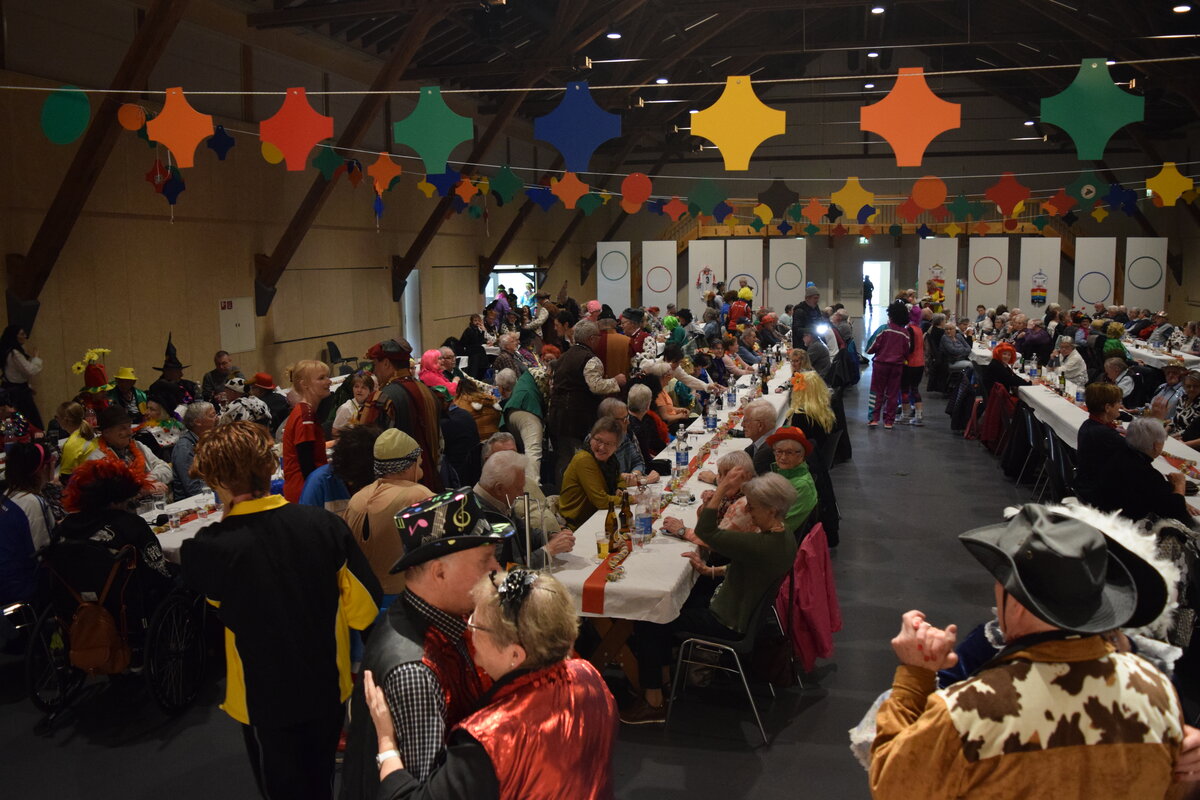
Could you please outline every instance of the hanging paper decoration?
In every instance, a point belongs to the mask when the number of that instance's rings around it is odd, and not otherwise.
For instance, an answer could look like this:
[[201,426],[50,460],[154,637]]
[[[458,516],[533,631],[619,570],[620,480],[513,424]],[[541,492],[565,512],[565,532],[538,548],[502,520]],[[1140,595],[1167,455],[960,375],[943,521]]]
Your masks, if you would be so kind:
[[1010,218],[1002,221],[1002,227],[1004,230],[1012,232],[1017,230],[1019,226],[1019,221],[1014,218]]
[[733,213],[733,209],[728,203],[723,200],[714,207],[712,211],[712,215],[716,222],[723,223],[726,218]]
[[[859,178],[851,176],[847,178],[842,187],[832,193],[831,198],[832,202],[840,207],[849,215],[858,219],[860,224],[866,221],[860,212],[874,202],[875,194],[862,187]],[[871,214],[876,213],[873,208]]]
[[973,230],[976,235],[981,236],[987,236],[991,231],[991,226],[985,222],[981,221],[976,223],[972,230]]
[[162,193],[164,184],[170,177],[170,173],[163,164],[161,160],[156,159],[150,170],[144,175],[144,179],[152,185],[156,193]]
[[289,171],[302,171],[306,167],[309,153],[320,141],[333,136],[334,122],[332,117],[320,114],[309,104],[304,87],[291,87],[286,90],[284,102],[274,115],[262,121],[259,134],[262,141],[271,143],[282,153]]
[[1118,183],[1111,183],[1104,199],[1110,210],[1123,210],[1129,216],[1133,216],[1137,209],[1137,194],[1133,190],[1127,189]]
[[170,177],[162,186],[161,193],[167,200],[169,205],[173,207],[177,202],[179,195],[187,188],[178,167],[173,166],[170,170]]
[[800,194],[790,189],[781,179],[775,179],[767,189],[759,193],[757,197],[759,203],[767,205],[773,212],[773,216],[782,218],[789,207],[798,201]]
[[785,220],[783,220],[776,226],[781,235],[787,236],[794,227]]
[[1075,225],[1079,218],[1072,210],[1062,217],[1063,222],[1070,226]]
[[802,230],[805,234],[811,237],[819,233],[820,229],[816,224],[811,223]]
[[469,203],[474,196],[479,193],[480,190],[478,186],[468,178],[463,178],[454,189],[455,195],[461,199],[464,203]]
[[485,215],[485,211],[482,206],[472,204],[467,211],[468,215],[473,219],[479,219]]
[[333,179],[339,168],[344,168],[344,159],[339,156],[332,146],[319,146],[317,156],[312,160],[312,165],[319,170],[324,178],[328,181]]
[[787,216],[794,222],[800,222],[804,217],[804,206],[797,202],[789,207],[787,211]]
[[545,212],[555,205],[557,201],[556,196],[552,193],[548,187],[539,185],[525,189],[525,193],[528,198],[537,205]]
[[892,224],[888,229],[889,235],[895,237],[899,237],[903,234],[903,229],[901,225],[897,224]]
[[598,193],[600,198],[601,198],[602,204],[607,205],[614,196],[612,193],[606,190],[603,190]]
[[941,179],[934,176],[923,176],[914,182],[911,193],[912,200],[923,210],[932,210],[942,205],[947,197],[947,187]]
[[1066,132],[1074,142],[1080,160],[1097,160],[1103,158],[1105,147],[1114,133],[1124,126],[1144,119],[1145,98],[1125,92],[1117,87],[1111,76],[1105,58],[1083,59],[1079,70],[1071,84],[1065,90],[1054,96],[1041,99],[1041,122],[1052,124]]
[[918,217],[922,212],[921,208],[910,195],[905,201],[896,208],[896,215],[907,222],[911,223],[915,223]]
[[760,232],[765,227],[766,223],[764,223],[760,217],[754,217],[752,221],[748,225],[756,232]]
[[[143,125],[137,132],[137,137],[146,142],[148,147],[153,150],[157,148],[157,143],[151,139],[148,133],[146,125]],[[152,118],[148,116],[147,121]]]
[[747,170],[751,156],[761,143],[771,137],[784,134],[786,129],[786,112],[766,106],[754,92],[749,76],[729,76],[721,96],[715,104],[691,116],[691,134],[712,141],[721,152],[726,171]]
[[824,216],[831,224],[836,223],[841,216],[843,216],[842,210],[836,203],[832,203],[826,208]]
[[635,172],[628,175],[623,179],[621,186],[621,208],[628,214],[637,213],[649,198],[652,190],[652,180],[644,174]]
[[1101,194],[1107,187],[1097,177],[1093,172],[1089,170],[1080,174],[1077,179],[1065,188],[1066,193],[1076,200],[1081,210],[1091,209],[1100,199]]
[[895,154],[898,167],[921,166],[925,149],[939,134],[961,127],[961,105],[939,99],[928,87],[921,68],[901,68],[892,91],[879,102],[860,108],[860,130],[877,133],[891,146]]
[[839,222],[830,232],[832,236],[838,239],[842,238],[848,233],[848,229]]
[[694,202],[689,202],[687,205],[687,213],[688,213],[695,217],[700,218],[703,214],[702,210],[698,204]]
[[212,116],[198,113],[188,102],[181,87],[173,87],[167,90],[163,109],[156,117],[147,123],[147,133],[153,140],[162,144],[171,151],[177,165],[182,168],[193,167],[195,148],[205,139],[212,135],[214,129]]
[[753,208],[752,212],[756,218],[762,221],[764,225],[770,223],[774,216],[774,213],[771,207],[765,203],[760,203]]
[[1034,217],[1032,223],[1039,231],[1043,231],[1049,223],[1049,218],[1044,215],[1039,215]]
[[814,197],[809,202],[802,211],[802,216],[808,220],[811,225],[817,225],[827,212],[827,208],[818,199]]
[[44,134],[53,143],[63,145],[73,142],[86,130],[90,120],[90,105],[86,93],[74,86],[65,86],[48,94],[43,104],[41,112],[41,126]]
[[506,164],[496,175],[491,178],[490,186],[500,205],[510,202],[525,185]]
[[1004,217],[1011,216],[1015,207],[1020,203],[1030,197],[1031,193],[1029,188],[1019,183],[1012,172],[1005,172],[999,181],[985,191],[985,197],[998,206]]
[[1146,181],[1146,186],[1162,199],[1164,205],[1173,207],[1183,193],[1190,190],[1194,187],[1194,180],[1182,175],[1176,166],[1175,162],[1165,162],[1157,174]]
[[953,222],[943,228],[943,233],[944,233],[951,238],[955,238],[962,233],[962,229],[955,223]]
[[[922,238],[926,238],[934,236],[934,232],[929,228],[927,224],[922,223],[916,231],[917,235]],[[943,294],[943,300],[944,298],[944,292]],[[943,284],[944,286],[944,279]]]
[[283,152],[273,144],[268,142],[262,142],[260,145],[260,152],[265,161],[271,164],[277,164],[282,163],[284,156]]
[[691,189],[688,194],[689,203],[695,204],[703,214],[711,215],[714,208],[720,203],[726,200],[727,195],[713,179],[704,179],[697,182]]
[[439,87],[421,87],[417,107],[405,119],[394,123],[392,133],[394,142],[410,147],[422,158],[426,172],[432,174],[441,173],[447,171],[447,161],[454,148],[463,142],[472,140],[474,135],[472,119],[455,113],[446,105]]
[[575,205],[586,216],[591,216],[594,211],[604,205],[604,201],[601,195],[595,192],[589,192],[579,199]]
[[207,139],[206,144],[208,148],[214,151],[220,161],[224,161],[228,153],[236,144],[236,140],[228,134],[222,125],[216,126],[214,134]]
[[372,206],[376,221],[377,228],[379,224],[384,210],[384,204],[381,195],[377,193],[374,198]]
[[563,156],[566,171],[577,172],[587,172],[592,154],[604,141],[621,136],[621,119],[619,115],[603,111],[595,102],[590,93],[587,82],[569,82],[562,100],[552,112],[534,120],[534,138],[551,143]]
[[435,186],[440,197],[445,197],[449,195],[458,184],[462,177],[460,173],[448,167],[445,172],[435,174],[431,173],[426,175],[426,180]]
[[950,218],[950,213],[944,204],[942,204],[930,210],[930,213],[934,220],[940,223],[945,222]]
[[662,206],[662,213],[666,214],[672,221],[678,221],[681,216],[687,211],[687,206],[681,201],[679,197],[674,197]]
[[459,196],[455,195],[451,198],[451,211],[456,214],[462,214],[467,209],[468,204],[462,200]]
[[1097,205],[1090,213],[1090,215],[1097,223],[1101,223],[1106,219],[1109,214],[1108,210],[1101,205]]
[[552,178],[550,190],[561,201],[566,209],[575,209],[580,198],[589,193],[590,187],[581,181],[575,173],[568,171],[559,179]]
[[416,185],[417,189],[424,194],[427,199],[431,198],[437,193],[437,188],[423,178]]
[[661,216],[665,213],[663,209],[667,201],[660,199],[655,200],[651,200],[647,202],[645,207],[648,212]]
[[348,181],[351,183],[352,187],[356,188],[361,183],[364,170],[362,163],[357,159],[348,159],[344,162]]
[[969,201],[965,194],[961,193],[950,203],[945,207],[953,216],[956,222],[965,222],[970,217],[977,220],[983,216],[985,212],[985,203]]
[[1043,211],[1053,216],[1062,216],[1071,210],[1076,204],[1075,199],[1067,193],[1064,189],[1060,189],[1056,194],[1049,199],[1042,202]]
[[863,225],[859,230],[859,235],[865,238],[870,239],[876,232],[872,226],[868,224],[869,225]]
[[403,172],[400,165],[396,164],[386,152],[381,152],[375,162],[366,171],[374,180],[375,193],[380,195],[389,189],[393,180]]
[[125,103],[120,106],[117,113],[118,122],[125,130],[133,132],[139,131],[145,125],[146,119],[146,115],[145,111],[141,106],[131,103]]
[[475,185],[481,195],[485,198],[490,192],[490,179],[485,176],[476,181],[474,185]]

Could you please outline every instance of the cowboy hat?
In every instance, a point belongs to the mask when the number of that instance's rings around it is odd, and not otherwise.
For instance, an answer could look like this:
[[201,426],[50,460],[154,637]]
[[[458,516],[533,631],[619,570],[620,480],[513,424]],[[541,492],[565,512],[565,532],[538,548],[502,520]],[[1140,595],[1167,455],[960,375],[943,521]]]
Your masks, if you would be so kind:
[[248,386],[272,391],[278,388],[272,376],[264,372],[259,372],[254,375],[252,380],[246,385]]

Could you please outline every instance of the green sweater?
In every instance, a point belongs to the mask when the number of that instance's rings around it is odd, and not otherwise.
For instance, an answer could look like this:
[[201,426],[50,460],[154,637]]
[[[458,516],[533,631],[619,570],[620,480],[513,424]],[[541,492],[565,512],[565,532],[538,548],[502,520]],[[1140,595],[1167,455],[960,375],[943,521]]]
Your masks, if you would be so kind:
[[725,578],[710,601],[710,609],[717,620],[727,627],[742,633],[746,632],[752,616],[774,581],[786,574],[793,564],[797,548],[795,537],[790,530],[762,533],[754,533],[720,530],[716,511],[705,506],[700,511],[694,534],[716,552],[731,559]]
[[796,501],[786,514],[785,527],[787,531],[794,533],[801,524],[806,520],[819,500],[816,487],[807,464],[803,463],[797,467],[787,470],[780,469],[777,464],[773,463],[771,469],[787,479],[797,491]]
[[[605,511],[610,501],[615,505],[619,503],[619,497],[608,492],[608,486],[598,461],[589,450],[584,449],[576,452],[564,474],[559,499],[559,511],[572,530],[576,529],[597,511]],[[623,488],[624,484],[618,477],[617,488]],[[612,467],[616,468],[615,456],[610,459]]]

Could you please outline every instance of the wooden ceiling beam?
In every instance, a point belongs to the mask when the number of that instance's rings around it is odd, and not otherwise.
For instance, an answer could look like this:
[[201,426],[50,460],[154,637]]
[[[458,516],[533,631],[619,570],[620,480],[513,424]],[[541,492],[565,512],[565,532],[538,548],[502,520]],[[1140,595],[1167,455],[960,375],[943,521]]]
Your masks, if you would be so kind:
[[[27,331],[31,330],[39,307],[38,299],[95,185],[123,130],[117,121],[118,108],[126,102],[137,102],[137,92],[104,94],[81,140],[29,249],[25,254],[10,253],[7,257],[8,285],[6,295],[9,324],[22,324]],[[145,85],[189,5],[188,0],[154,0],[146,12],[110,85],[114,90]]]
[[[374,93],[363,95],[358,107],[337,141],[336,148],[356,148],[378,115],[388,96],[380,93],[393,87],[400,79],[434,25],[443,18],[447,10],[446,6],[437,7],[427,6],[415,14],[405,31],[405,36],[378,73],[370,88]],[[255,282],[256,312],[257,316],[265,316],[274,297],[277,284],[331,192],[339,176],[327,181],[319,172],[271,254],[257,254],[255,258],[256,277]]]
[[[479,258],[478,271],[478,282],[481,290],[486,284],[489,276],[513,242],[533,211],[537,204],[527,197],[503,235],[499,240],[489,256]],[[563,157],[559,154],[546,173],[561,171],[563,164]]]

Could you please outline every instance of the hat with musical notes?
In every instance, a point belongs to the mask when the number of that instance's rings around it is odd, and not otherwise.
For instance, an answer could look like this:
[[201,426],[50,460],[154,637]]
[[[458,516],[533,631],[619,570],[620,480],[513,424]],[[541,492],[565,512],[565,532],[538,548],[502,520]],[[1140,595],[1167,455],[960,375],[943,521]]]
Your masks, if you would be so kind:
[[434,496],[404,509],[396,514],[395,521],[406,554],[392,566],[390,573],[394,574],[415,565],[462,550],[472,549],[487,544],[497,544],[514,533],[514,525],[507,518],[493,512],[484,512],[470,486]]

